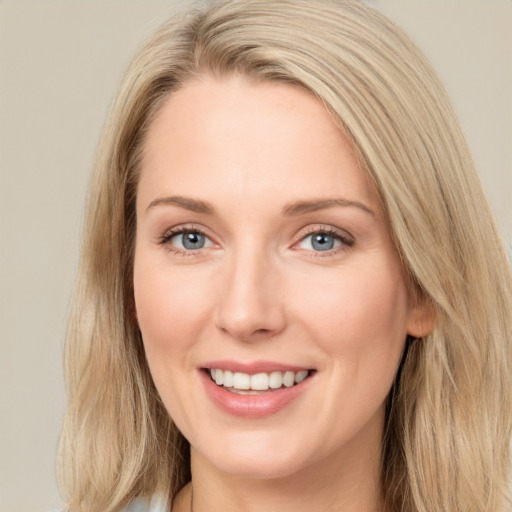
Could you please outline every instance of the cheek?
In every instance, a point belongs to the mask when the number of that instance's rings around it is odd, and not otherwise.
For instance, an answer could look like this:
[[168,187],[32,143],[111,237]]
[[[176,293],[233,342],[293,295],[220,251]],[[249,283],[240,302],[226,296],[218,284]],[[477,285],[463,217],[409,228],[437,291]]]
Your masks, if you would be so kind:
[[319,377],[325,374],[325,388],[330,390],[314,406],[310,414],[326,424],[344,425],[343,433],[339,434],[333,429],[325,434],[325,446],[335,446],[342,434],[347,440],[372,423],[379,432],[384,412],[384,405],[398,368],[407,335],[406,323],[408,306],[408,292],[399,272],[385,270],[376,266],[371,270],[364,266],[362,272],[355,269],[334,275],[321,286],[308,286],[309,293],[296,289],[296,293],[302,293],[302,308],[297,313],[301,331],[308,333],[308,338],[314,340],[325,356]]
[[325,352],[332,356],[333,365],[351,363],[351,370],[354,374],[358,371],[375,372],[382,376],[382,372],[393,375],[401,355],[407,332],[408,294],[400,269],[392,265],[374,265],[345,269],[337,273],[330,273],[329,279],[321,280],[311,278],[304,286],[297,286],[294,292],[300,298],[300,311],[296,314],[304,329],[309,330]]
[[190,275],[182,269],[170,269],[169,265],[141,252],[135,256],[134,271],[134,292],[138,323],[140,328],[149,369],[158,392],[167,410],[171,412],[174,419],[185,425],[190,424],[194,421],[190,417],[190,409],[187,405],[190,392],[186,385],[187,379],[195,369],[193,358],[195,341],[198,339],[205,324],[208,297],[202,280]]
[[[202,319],[206,318],[207,304],[210,300],[201,279],[196,275],[190,275],[185,271],[178,269],[172,270],[168,264],[147,256],[141,252],[135,256],[134,273],[134,292],[138,323],[142,334],[145,350],[153,377],[157,382],[160,372],[167,372],[167,379],[172,375],[166,369],[170,367],[185,368],[187,350],[198,337],[203,325]],[[192,311],[194,320],[190,322]]]

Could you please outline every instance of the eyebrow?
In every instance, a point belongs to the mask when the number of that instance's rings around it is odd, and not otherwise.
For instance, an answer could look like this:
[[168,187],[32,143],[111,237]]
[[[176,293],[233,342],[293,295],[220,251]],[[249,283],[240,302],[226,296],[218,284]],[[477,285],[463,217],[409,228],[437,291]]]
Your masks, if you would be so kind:
[[[284,207],[282,212],[284,216],[296,216],[313,212],[334,207],[356,207],[375,217],[375,212],[363,203],[342,198],[329,198],[325,199],[298,201],[292,203]],[[157,206],[164,205],[177,206],[193,212],[208,215],[214,215],[215,209],[209,202],[181,196],[168,196],[170,197],[159,198],[154,200],[148,205],[147,210],[151,209]]]
[[339,207],[356,207],[373,216],[376,216],[374,211],[364,204],[357,201],[348,200],[343,198],[327,198],[327,199],[300,201],[294,202],[287,206],[283,210],[283,215],[288,216],[295,216],[330,208],[338,206]]
[[189,210],[193,212],[198,213],[209,215],[214,215],[215,210],[211,204],[207,202],[195,199],[185,197],[181,196],[172,196],[168,197],[160,198],[154,200],[148,205],[147,210],[155,207],[161,205],[166,205],[177,206]]

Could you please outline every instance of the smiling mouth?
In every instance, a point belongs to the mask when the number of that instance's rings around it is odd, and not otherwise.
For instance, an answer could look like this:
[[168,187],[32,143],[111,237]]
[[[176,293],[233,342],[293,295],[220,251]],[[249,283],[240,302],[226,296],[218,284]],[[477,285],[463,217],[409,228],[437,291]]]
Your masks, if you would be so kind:
[[268,373],[261,373],[251,374],[240,372],[232,372],[228,370],[224,370],[212,368],[206,368],[205,370],[212,381],[229,392],[246,395],[255,395],[265,392],[294,387],[308,378],[313,374],[314,370],[287,371],[283,372],[279,371],[275,371]]

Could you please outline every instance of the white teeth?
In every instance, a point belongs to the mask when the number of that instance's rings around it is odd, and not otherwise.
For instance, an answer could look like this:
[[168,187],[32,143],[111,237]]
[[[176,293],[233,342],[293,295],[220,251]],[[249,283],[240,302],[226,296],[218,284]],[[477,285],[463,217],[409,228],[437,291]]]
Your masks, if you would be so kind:
[[223,384],[226,387],[233,387],[234,381],[234,376],[233,372],[229,371],[224,371]]
[[251,384],[250,388],[253,390],[268,390],[269,384],[269,378],[268,374],[264,373],[260,373],[251,376]]
[[[243,390],[247,390],[250,389],[251,385],[251,378],[249,374],[239,372],[235,372],[233,378],[233,387],[237,389]],[[222,372],[222,370],[217,370],[217,373]]]
[[[304,371],[300,371],[295,374],[295,383],[297,384],[303,381],[308,375],[308,371],[306,370],[302,370]],[[224,378],[225,380],[225,377]]]
[[295,381],[295,376],[294,372],[288,371],[286,372],[285,373],[283,379],[283,385],[286,387],[291,387],[294,385]]
[[270,373],[269,378],[269,387],[272,389],[277,389],[282,387],[283,383],[283,376],[281,372],[278,371]]
[[296,372],[288,371],[284,372],[276,371],[269,373],[264,373],[250,374],[239,372],[224,371],[220,369],[210,369],[210,374],[213,381],[218,385],[235,391],[237,390],[246,391],[250,390],[255,391],[266,391],[269,389],[278,389],[284,386],[288,388],[300,383],[306,379],[309,374],[309,370],[303,370]]

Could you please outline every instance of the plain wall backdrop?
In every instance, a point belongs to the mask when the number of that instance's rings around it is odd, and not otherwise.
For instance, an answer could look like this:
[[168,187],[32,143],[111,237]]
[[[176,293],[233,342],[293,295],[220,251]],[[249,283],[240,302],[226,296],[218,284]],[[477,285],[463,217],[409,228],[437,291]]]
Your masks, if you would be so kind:
[[[0,0],[0,512],[43,512],[61,504],[54,478],[55,453],[65,402],[61,359],[66,320],[77,261],[82,210],[90,166],[103,121],[124,68],[140,43],[176,8],[187,0],[162,1],[146,0],[86,0],[48,1]],[[394,19],[410,33],[436,67],[449,90],[474,153],[487,192],[509,248],[512,244],[512,0],[375,0],[370,2]]]

